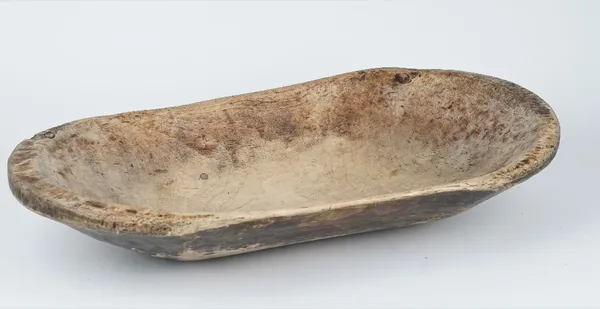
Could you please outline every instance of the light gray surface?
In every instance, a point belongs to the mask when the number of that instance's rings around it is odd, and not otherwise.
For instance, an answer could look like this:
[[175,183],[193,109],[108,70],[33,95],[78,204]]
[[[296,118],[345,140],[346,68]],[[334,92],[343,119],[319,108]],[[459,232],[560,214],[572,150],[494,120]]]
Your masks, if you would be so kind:
[[537,93],[553,106],[562,124],[562,143],[556,159],[548,168],[529,181],[459,216],[419,227],[335,239],[207,262],[185,264],[144,257],[94,240],[23,209],[11,195],[5,179],[0,187],[0,256],[0,307],[13,308],[237,308],[306,307],[317,308],[599,308],[600,298],[595,295],[600,284],[600,206],[597,197],[597,155],[600,129],[597,91],[600,47],[600,1],[497,1],[299,2],[285,3],[263,2],[106,2],[0,2],[0,146],[4,160],[19,141],[49,127],[83,117],[174,105],[276,87],[354,70],[384,66],[456,69],[483,73],[511,80]]

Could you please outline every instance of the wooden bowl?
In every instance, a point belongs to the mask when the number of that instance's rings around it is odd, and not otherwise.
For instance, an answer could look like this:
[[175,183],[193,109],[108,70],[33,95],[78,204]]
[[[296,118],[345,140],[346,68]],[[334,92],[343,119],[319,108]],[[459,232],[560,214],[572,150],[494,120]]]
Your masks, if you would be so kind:
[[21,203],[34,212],[70,226],[96,239],[157,257],[189,261],[218,257],[345,235],[406,226],[442,219],[459,213],[527,179],[546,167],[555,156],[559,144],[560,128],[555,113],[542,99],[518,85],[492,77],[459,71],[380,68],[348,73],[285,87],[169,108],[125,113],[78,120],[42,132],[20,143],[9,158],[8,174],[11,191]]

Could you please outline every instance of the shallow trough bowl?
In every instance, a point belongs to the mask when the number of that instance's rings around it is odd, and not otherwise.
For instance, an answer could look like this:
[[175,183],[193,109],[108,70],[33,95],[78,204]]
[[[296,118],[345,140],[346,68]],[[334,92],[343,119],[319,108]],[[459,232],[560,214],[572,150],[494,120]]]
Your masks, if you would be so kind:
[[189,261],[219,257],[340,236],[425,223],[458,214],[529,178],[547,166],[555,155],[559,144],[559,123],[552,109],[540,97],[517,85],[497,78],[459,71],[381,68],[347,73],[286,87],[168,108],[133,112],[77,120],[42,132],[20,143],[8,160],[8,178],[13,194],[28,209],[69,226],[96,239],[157,257]]

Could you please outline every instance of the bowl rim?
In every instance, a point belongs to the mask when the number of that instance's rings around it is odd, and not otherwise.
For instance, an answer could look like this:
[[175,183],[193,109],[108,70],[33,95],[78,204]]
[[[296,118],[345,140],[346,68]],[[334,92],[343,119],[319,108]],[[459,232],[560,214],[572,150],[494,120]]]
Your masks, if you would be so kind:
[[[179,236],[188,235],[199,231],[228,225],[239,222],[281,217],[288,217],[350,207],[359,207],[369,204],[396,201],[412,197],[460,190],[501,192],[530,178],[549,165],[556,155],[559,147],[561,130],[558,118],[551,106],[536,94],[510,81],[487,75],[457,70],[433,69],[420,69],[393,67],[382,67],[348,72],[281,87],[192,103],[187,105],[200,104],[221,99],[229,98],[288,88],[363,72],[387,70],[398,71],[416,71],[420,73],[450,74],[472,77],[484,82],[500,84],[524,95],[527,99],[526,105],[541,119],[539,136],[522,156],[495,170],[477,177],[406,191],[326,204],[318,204],[304,208],[247,211],[207,212],[182,213],[156,210],[115,203],[106,203],[83,196],[79,196],[43,178],[36,167],[39,151],[44,147],[48,140],[54,138],[64,127],[93,118],[79,119],[38,133],[34,136],[19,143],[8,158],[8,176],[10,189],[18,201],[28,209],[56,221],[78,228],[136,235],[171,236]],[[183,105],[164,108],[177,108]]]

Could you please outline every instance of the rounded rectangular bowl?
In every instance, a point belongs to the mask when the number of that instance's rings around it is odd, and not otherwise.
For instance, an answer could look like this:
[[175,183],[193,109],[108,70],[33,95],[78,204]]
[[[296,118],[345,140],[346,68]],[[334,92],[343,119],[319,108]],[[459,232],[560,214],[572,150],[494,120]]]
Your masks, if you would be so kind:
[[539,97],[518,85],[493,77],[459,71],[392,68],[378,68],[342,74],[290,86],[162,109],[130,112],[78,120],[41,132],[17,145],[8,162],[8,177],[12,192],[23,205],[34,212],[70,226],[96,239],[157,257],[189,261],[207,259],[327,238],[412,225],[442,219],[462,212],[536,174],[550,163],[558,149],[560,133],[559,123],[552,109]]

